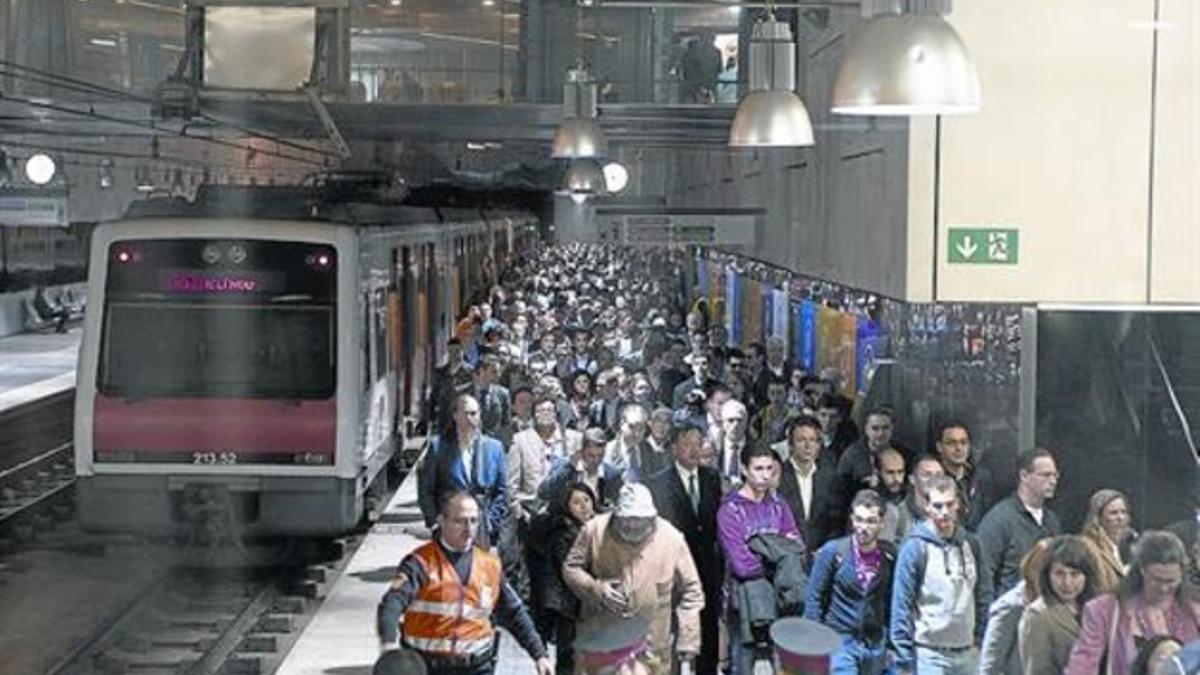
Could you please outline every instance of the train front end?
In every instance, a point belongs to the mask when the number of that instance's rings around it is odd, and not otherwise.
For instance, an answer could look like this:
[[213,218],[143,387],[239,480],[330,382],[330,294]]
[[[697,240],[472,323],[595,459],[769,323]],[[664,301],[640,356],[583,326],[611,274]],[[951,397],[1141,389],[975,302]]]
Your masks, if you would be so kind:
[[88,312],[78,374],[76,410],[76,469],[80,520],[86,529],[164,535],[219,530],[246,537],[331,536],[351,530],[361,515],[355,432],[355,349],[346,347],[343,326],[355,326],[354,297],[356,252],[353,236],[333,225],[185,220],[180,222],[115,224],[98,227],[93,242],[89,290],[97,311]]

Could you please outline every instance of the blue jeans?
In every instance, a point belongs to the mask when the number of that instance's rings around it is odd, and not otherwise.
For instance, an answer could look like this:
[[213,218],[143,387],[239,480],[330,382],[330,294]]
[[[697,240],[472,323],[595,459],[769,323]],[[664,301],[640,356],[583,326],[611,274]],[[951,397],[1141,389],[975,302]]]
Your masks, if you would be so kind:
[[888,656],[885,642],[870,644],[858,638],[843,634],[841,646],[831,655],[829,675],[890,675],[894,672],[888,661]]
[[977,675],[979,655],[977,649],[973,647],[969,649],[960,651],[935,649],[919,646],[916,649],[917,662],[916,675]]

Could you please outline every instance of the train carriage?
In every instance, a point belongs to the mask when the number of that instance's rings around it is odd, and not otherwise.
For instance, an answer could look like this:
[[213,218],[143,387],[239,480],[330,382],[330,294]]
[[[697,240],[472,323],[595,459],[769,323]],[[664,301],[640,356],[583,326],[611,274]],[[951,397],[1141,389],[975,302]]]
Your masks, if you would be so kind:
[[78,372],[75,427],[79,514],[85,529],[169,535],[186,533],[205,517],[227,519],[246,537],[333,536],[352,530],[362,518],[366,495],[424,411],[431,374],[457,311],[484,280],[475,272],[480,256],[504,255],[528,243],[530,217],[521,214],[441,213],[432,209],[371,207],[356,213],[342,207],[333,219],[269,219],[228,217],[148,217],[97,226],[94,234],[88,283],[91,308],[86,318]]

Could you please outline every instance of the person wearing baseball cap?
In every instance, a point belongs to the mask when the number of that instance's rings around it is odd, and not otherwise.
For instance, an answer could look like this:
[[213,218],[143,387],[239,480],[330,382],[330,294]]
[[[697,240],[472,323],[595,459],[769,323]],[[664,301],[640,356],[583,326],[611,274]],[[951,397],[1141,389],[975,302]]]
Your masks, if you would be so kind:
[[[640,673],[633,663],[650,675],[666,675],[672,672],[676,662],[693,662],[700,650],[700,611],[706,603],[700,579],[683,535],[659,515],[649,489],[639,483],[622,486],[614,512],[595,517],[582,528],[562,567],[564,582],[581,600],[576,646],[581,664],[588,673]],[[649,628],[644,646],[624,641],[600,641],[598,647],[587,641],[617,620],[643,620]],[[673,618],[678,632],[672,635]]]

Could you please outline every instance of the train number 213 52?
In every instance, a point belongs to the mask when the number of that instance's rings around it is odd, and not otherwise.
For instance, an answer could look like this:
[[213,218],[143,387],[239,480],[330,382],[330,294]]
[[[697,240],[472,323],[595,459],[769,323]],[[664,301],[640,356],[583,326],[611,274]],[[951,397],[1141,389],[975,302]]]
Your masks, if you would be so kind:
[[236,452],[226,451],[197,451],[192,453],[192,463],[196,465],[232,465],[238,463],[238,456]]

